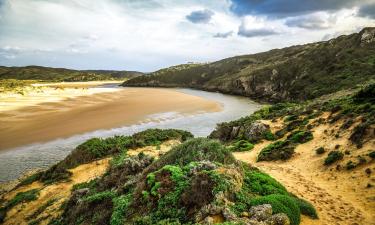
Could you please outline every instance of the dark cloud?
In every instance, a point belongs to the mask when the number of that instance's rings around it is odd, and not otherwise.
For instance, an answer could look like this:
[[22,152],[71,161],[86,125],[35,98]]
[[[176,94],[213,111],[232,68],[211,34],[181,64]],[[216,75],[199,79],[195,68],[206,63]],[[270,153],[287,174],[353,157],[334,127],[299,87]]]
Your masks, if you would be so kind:
[[364,6],[360,7],[358,14],[359,16],[373,18],[371,19],[375,19],[375,3],[371,4],[363,5]]
[[261,28],[249,29],[244,26],[244,24],[241,24],[238,31],[238,35],[241,36],[250,38],[251,37],[268,36],[278,34],[275,30],[267,28]]
[[252,14],[253,15],[263,15],[271,17],[283,17],[294,16],[312,12],[319,11],[335,10],[361,5],[361,2],[365,2],[367,0],[302,0],[304,1],[298,0],[232,0],[231,11],[240,16]]
[[215,13],[210,10],[206,9],[204,10],[200,10],[191,12],[190,14],[186,16],[186,19],[193,23],[206,23],[210,22],[211,19],[214,14]]
[[226,38],[232,35],[233,33],[233,31],[229,31],[229,32],[220,33],[216,33],[213,37],[218,38]]
[[319,17],[315,16],[309,16],[307,17],[296,17],[289,19],[286,20],[285,24],[290,27],[295,27],[307,29],[324,29],[329,28],[332,24],[333,26],[334,22],[333,20],[329,21]]

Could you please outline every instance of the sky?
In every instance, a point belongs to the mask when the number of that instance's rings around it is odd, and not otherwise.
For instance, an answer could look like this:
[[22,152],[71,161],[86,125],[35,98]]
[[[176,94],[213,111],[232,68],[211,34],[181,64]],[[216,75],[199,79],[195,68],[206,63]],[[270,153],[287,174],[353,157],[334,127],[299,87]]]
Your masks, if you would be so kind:
[[19,66],[34,65],[80,69],[134,70],[148,72],[170,66],[190,62],[210,62],[237,55],[250,54],[288,46],[326,40],[342,35],[360,31],[363,27],[375,26],[375,0],[94,0],[0,0],[0,66]]

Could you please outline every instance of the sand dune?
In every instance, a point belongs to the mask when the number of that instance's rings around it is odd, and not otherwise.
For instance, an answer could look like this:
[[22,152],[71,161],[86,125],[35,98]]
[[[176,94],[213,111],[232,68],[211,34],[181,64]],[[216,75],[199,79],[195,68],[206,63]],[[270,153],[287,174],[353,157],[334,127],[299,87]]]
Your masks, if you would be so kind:
[[[148,119],[149,115],[167,112],[175,112],[179,114],[190,114],[219,111],[221,107],[218,103],[199,97],[186,94],[170,89],[126,88],[122,88],[113,92],[91,93],[87,90],[79,95],[66,97],[66,93],[61,89],[63,98],[52,98],[47,93],[45,98],[39,96],[40,100],[37,104],[26,104],[29,102],[22,97],[13,99],[13,103],[19,106],[0,111],[0,150],[6,149],[36,142],[42,142],[100,129],[106,129],[139,123]],[[25,107],[18,107],[23,104],[28,105]],[[68,93],[72,90],[67,89]]]

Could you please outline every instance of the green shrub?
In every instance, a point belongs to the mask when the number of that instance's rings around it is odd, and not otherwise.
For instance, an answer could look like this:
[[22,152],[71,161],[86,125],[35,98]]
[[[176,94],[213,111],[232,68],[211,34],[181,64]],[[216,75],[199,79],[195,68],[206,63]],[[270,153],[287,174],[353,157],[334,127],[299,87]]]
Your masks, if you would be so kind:
[[123,195],[113,198],[113,211],[111,216],[110,225],[119,225],[124,224],[124,222],[125,214],[132,201],[132,195],[131,193],[129,194]]
[[370,158],[375,159],[375,151],[373,151],[369,153],[369,157],[372,157]]
[[302,214],[310,217],[314,219],[318,219],[318,215],[315,208],[314,207],[311,203],[303,199],[295,198],[296,202],[298,205]]
[[270,131],[267,131],[263,133],[264,140],[265,139],[271,141],[272,140],[276,140],[276,136]]
[[331,151],[328,155],[324,162],[324,165],[330,165],[339,160],[343,159],[344,155],[342,152],[338,151]]
[[316,152],[316,154],[321,154],[325,153],[325,151],[324,147],[320,147],[315,150]]
[[173,129],[161,130],[163,129],[148,129],[148,130],[137,133],[132,136],[133,140],[133,147],[142,147],[152,145],[156,146],[162,144],[160,143],[168,140],[177,139],[178,139],[182,141],[186,141],[188,139],[193,138],[193,136],[190,132],[181,130]]
[[258,156],[257,161],[262,161],[283,160],[289,159],[293,155],[295,146],[293,145],[288,141],[277,141],[275,142],[270,144],[261,150],[261,151]]
[[265,204],[270,204],[272,205],[273,213],[275,214],[280,213],[284,213],[289,217],[291,224],[292,225],[299,225],[300,221],[300,216],[301,212],[299,207],[295,199],[289,196],[285,195],[275,194],[271,194],[273,195],[269,195],[255,198],[251,200],[251,205],[253,206]]
[[103,200],[104,199],[113,199],[117,194],[115,192],[111,191],[104,191],[102,192],[96,193],[92,195],[88,196],[84,198],[83,197],[83,201],[92,202],[98,202]]
[[292,142],[295,143],[305,143],[313,139],[313,136],[311,132],[307,131],[296,131],[289,135],[288,135],[287,139]]
[[353,169],[358,165],[356,164],[352,161],[350,161],[352,160],[348,161],[345,167],[348,171],[349,170]]
[[284,122],[288,122],[291,121],[296,120],[300,117],[297,115],[289,115],[285,117]]
[[40,179],[40,178],[42,174],[41,172],[37,172],[39,173],[35,173],[27,177],[21,181],[18,185],[18,186],[22,186],[30,184]]
[[225,164],[230,164],[236,161],[234,157],[230,151],[218,141],[205,138],[196,138],[187,141],[173,148],[168,152],[164,156],[154,163],[154,166],[158,166],[159,168],[167,164],[184,166],[190,163],[190,162],[207,160],[208,161],[220,163]]
[[230,151],[234,152],[238,152],[249,151],[254,148],[254,145],[251,143],[245,140],[241,140],[236,142],[235,142],[232,147],[228,148],[230,149]]
[[42,205],[35,211],[29,216],[27,216],[27,218],[28,220],[36,218],[42,213],[50,206],[55,202],[58,200],[56,199],[51,199],[46,202],[46,203]]

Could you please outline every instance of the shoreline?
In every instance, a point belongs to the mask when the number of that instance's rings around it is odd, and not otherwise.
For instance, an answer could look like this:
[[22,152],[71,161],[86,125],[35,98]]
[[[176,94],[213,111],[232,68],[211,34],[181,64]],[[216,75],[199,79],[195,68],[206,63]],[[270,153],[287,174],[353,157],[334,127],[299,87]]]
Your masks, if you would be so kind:
[[[75,135],[101,129],[107,129],[134,124],[147,120],[149,116],[156,114],[171,112],[184,115],[188,115],[209,112],[218,112],[222,109],[219,103],[208,99],[183,93],[176,90],[156,88],[155,89],[145,88],[111,88],[116,91],[108,91],[58,99],[33,105],[0,112],[0,152],[6,151],[14,148],[34,143],[49,141],[60,138],[66,138]],[[51,100],[48,96],[46,100]]]

